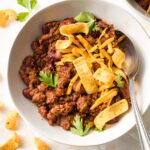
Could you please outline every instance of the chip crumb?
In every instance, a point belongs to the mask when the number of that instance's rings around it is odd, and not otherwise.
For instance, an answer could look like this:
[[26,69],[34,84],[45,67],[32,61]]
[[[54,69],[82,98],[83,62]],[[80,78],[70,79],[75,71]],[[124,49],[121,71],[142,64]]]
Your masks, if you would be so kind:
[[19,146],[20,148],[21,142],[21,140],[19,135],[15,132],[14,132],[13,136],[4,144],[0,146],[0,150],[16,150]]
[[1,100],[0,102],[0,110],[3,110],[5,106],[5,105]]
[[5,27],[10,23],[8,22],[13,21],[17,19],[17,14],[14,10],[10,9],[6,9],[4,10],[0,10],[0,27]]
[[18,112],[17,112],[14,110],[13,110],[9,112],[6,117],[5,127],[10,130],[16,130],[17,128],[17,127],[19,116]]
[[9,21],[13,21],[17,19],[17,15],[16,11],[15,11],[11,9],[4,9],[6,10],[1,10],[1,12],[5,13],[8,17]]
[[35,140],[35,143],[38,150],[49,150],[49,149],[48,145],[39,138],[36,137],[34,140]]
[[0,27],[6,27],[7,26],[9,21],[8,22],[8,17],[5,13],[0,11]]

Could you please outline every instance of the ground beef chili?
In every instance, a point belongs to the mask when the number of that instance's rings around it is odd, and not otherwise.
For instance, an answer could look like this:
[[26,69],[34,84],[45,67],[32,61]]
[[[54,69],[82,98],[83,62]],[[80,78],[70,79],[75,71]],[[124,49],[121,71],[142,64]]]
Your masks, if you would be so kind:
[[[23,61],[19,71],[20,76],[26,85],[26,87],[23,91],[23,96],[32,101],[38,108],[38,110],[42,117],[48,120],[49,125],[57,125],[61,126],[64,130],[69,130],[73,119],[76,114],[80,114],[82,117],[85,123],[89,121],[93,121],[96,115],[106,107],[101,105],[94,110],[90,111],[90,107],[92,106],[95,101],[97,97],[90,95],[86,94],[85,90],[83,86],[77,91],[76,86],[79,81],[76,81],[73,86],[73,90],[70,95],[66,95],[66,91],[71,78],[76,74],[76,70],[72,63],[67,63],[63,66],[59,65],[55,67],[55,62],[59,61],[62,57],[60,52],[55,48],[55,44],[58,39],[65,39],[65,36],[60,35],[59,31],[59,27],[63,25],[74,23],[77,22],[72,18],[68,18],[61,21],[56,21],[48,22],[43,25],[42,30],[43,34],[34,41],[32,42],[31,47],[33,51],[32,55],[26,57]],[[45,84],[40,82],[39,77],[39,73],[41,70],[45,71],[49,71],[53,73],[57,73],[59,76],[59,81],[57,87],[53,88]],[[108,34],[113,37],[114,31],[113,26],[106,23],[99,19],[97,19],[97,23],[101,29],[108,27]],[[95,38],[99,37],[100,33],[99,31],[94,31],[87,35],[83,35],[88,41],[91,44],[96,43]],[[125,86],[120,92],[120,98],[126,98],[130,102],[128,87],[126,84]],[[95,63],[92,69],[96,71],[100,64]],[[119,97],[115,97],[113,101],[117,101]],[[104,38],[101,42],[105,42]]]

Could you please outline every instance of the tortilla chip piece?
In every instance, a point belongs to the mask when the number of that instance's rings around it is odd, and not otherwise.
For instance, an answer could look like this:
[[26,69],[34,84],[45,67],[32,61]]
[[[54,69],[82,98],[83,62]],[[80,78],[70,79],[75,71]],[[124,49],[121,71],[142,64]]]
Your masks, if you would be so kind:
[[101,84],[99,88],[99,92],[101,92],[107,89],[111,88],[115,86],[115,84],[111,83],[113,84]]
[[97,129],[98,128],[100,130],[102,130],[104,127],[106,123],[122,114],[128,111],[129,108],[128,103],[126,99],[123,99],[111,105],[99,113],[94,120],[94,123]]
[[11,9],[7,9],[3,10],[0,10],[0,27],[6,27],[10,21],[13,21],[17,19],[17,15],[15,11]]
[[122,66],[125,61],[125,53],[119,49],[117,48],[115,48],[115,51],[113,55],[112,56],[112,60],[115,65],[120,69],[122,68]]
[[9,18],[5,13],[0,11],[0,27],[6,27],[7,26],[9,21],[8,18]]
[[93,75],[94,78],[99,81],[105,84],[112,84],[114,80],[115,82],[116,78],[117,77],[113,74],[115,73],[113,73],[106,67],[101,68],[97,69],[95,73]]
[[108,51],[106,51],[110,54],[111,54],[115,51],[114,50],[111,43],[109,43],[108,46]]
[[68,35],[76,33],[85,33],[87,35],[89,31],[89,28],[87,23],[76,23],[74,24],[64,25],[60,27],[60,33],[63,35]]
[[0,110],[3,110],[5,106],[5,104],[4,103],[0,101]]
[[78,45],[80,44],[74,39],[74,38],[72,34],[77,33],[83,33],[88,34],[89,30],[88,24],[86,23],[76,23],[74,24],[64,25],[60,27],[60,31],[61,35],[67,36],[68,38],[68,40],[57,40],[55,47],[59,50],[69,48],[67,47],[71,46],[72,43],[74,43]]
[[0,150],[15,150],[20,147],[21,143],[21,140],[18,134],[16,133],[14,133],[12,137],[12,138],[9,139],[6,143],[1,146],[0,145]]
[[7,14],[9,21],[13,21],[17,19],[17,15],[15,11],[11,9],[4,9],[6,10],[1,10],[1,12],[5,13],[6,16]]
[[118,74],[124,78],[127,84],[128,84],[128,80],[126,75],[124,71],[115,67],[113,67],[113,71],[114,71],[116,75]]
[[7,115],[6,118],[5,127],[10,130],[16,130],[17,128],[17,127],[19,116],[18,112],[17,112],[13,110],[14,111],[10,111]]
[[65,49],[69,47],[72,43],[70,40],[57,40],[55,47],[56,45],[56,49],[60,50],[58,49],[62,50],[60,49]]
[[39,138],[35,138],[35,143],[37,147],[38,150],[49,150],[49,149],[48,145]]
[[114,88],[108,91],[102,95],[101,94],[100,98],[97,99],[90,109],[93,110],[94,109],[99,105],[103,103],[105,103],[109,101],[111,99],[117,95],[118,91],[118,89],[116,88]]
[[98,88],[96,80],[93,78],[92,73],[86,61],[83,57],[80,57],[76,59],[73,61],[73,63],[78,74],[81,80],[82,85],[84,86],[85,90],[88,94],[92,94],[97,92],[98,90]]

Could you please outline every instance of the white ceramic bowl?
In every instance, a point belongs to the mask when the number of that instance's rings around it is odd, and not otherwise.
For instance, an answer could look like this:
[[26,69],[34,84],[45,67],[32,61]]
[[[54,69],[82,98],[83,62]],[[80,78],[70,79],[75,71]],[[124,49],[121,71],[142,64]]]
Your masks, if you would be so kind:
[[150,102],[149,93],[148,91],[150,83],[150,77],[149,79],[150,69],[150,61],[148,51],[150,47],[150,43],[148,38],[146,34],[143,29],[133,16],[131,15],[122,8],[108,1],[104,0],[66,0],[61,2],[51,5],[35,14],[25,25],[18,35],[15,41],[11,50],[9,61],[8,72],[8,84],[10,92],[12,99],[18,110],[22,116],[32,127],[35,131],[48,138],[62,143],[73,145],[82,146],[86,146],[102,144],[113,140],[119,137],[124,134],[133,127],[135,123],[133,115],[131,111],[124,116],[121,120],[110,128],[102,132],[97,132],[91,131],[87,136],[81,137],[65,131],[59,127],[53,127],[49,126],[46,120],[42,120],[39,114],[35,105],[25,98],[24,98],[22,94],[22,90],[25,86],[21,80],[19,76],[18,71],[23,60],[25,56],[33,53],[30,47],[32,41],[41,34],[41,26],[46,22],[56,20],[63,19],[67,17],[71,17],[76,15],[82,11],[86,11],[90,12],[94,14],[98,17],[103,19],[110,23],[114,24],[116,28],[120,30],[130,37],[136,48],[140,54],[140,60],[141,68],[140,73],[138,76],[138,81],[136,85],[137,92],[137,98],[141,109],[144,114]]
[[150,15],[148,14],[147,13],[135,0],[127,0],[127,2],[131,7],[131,9],[133,9],[135,13],[136,13],[142,17],[143,18],[147,20],[148,21],[150,21]]

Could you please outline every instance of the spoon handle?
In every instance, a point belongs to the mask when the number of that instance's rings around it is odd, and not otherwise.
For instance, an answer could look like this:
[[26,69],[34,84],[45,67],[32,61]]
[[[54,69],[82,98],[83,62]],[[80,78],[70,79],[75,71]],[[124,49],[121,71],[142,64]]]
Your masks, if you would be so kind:
[[137,128],[139,136],[141,147],[142,150],[150,150],[150,141],[147,131],[146,131],[142,117],[137,104],[136,98],[134,92],[134,79],[132,79],[134,78],[130,79],[129,84],[130,95],[132,104],[132,107],[134,112],[136,123]]

